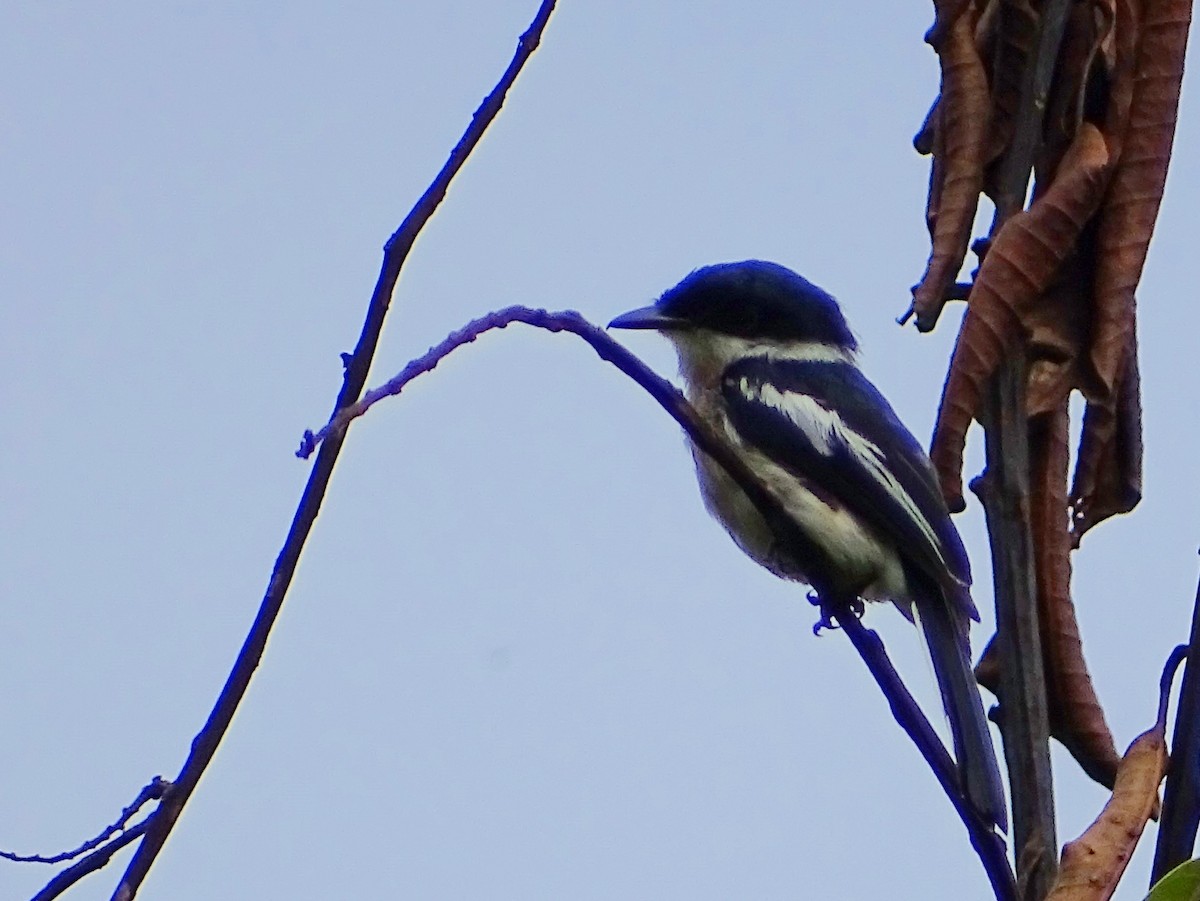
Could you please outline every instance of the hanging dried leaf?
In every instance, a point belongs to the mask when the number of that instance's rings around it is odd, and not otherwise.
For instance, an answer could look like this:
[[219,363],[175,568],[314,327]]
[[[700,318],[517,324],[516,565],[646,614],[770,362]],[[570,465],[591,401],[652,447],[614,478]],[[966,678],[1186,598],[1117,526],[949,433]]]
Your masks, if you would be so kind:
[[975,41],[980,57],[988,64],[994,61],[998,36],[998,23],[1000,8],[1004,0],[984,0],[978,11],[975,26]]
[[1056,65],[1043,124],[1043,145],[1035,162],[1038,181],[1054,171],[1085,117],[1096,124],[1104,118],[1107,74],[1101,50],[1106,41],[1110,43],[1115,16],[1113,5],[1117,0],[1088,0],[1074,3],[1070,8]]
[[1058,877],[1046,901],[1101,901],[1112,896],[1147,822],[1158,803],[1158,787],[1163,778],[1168,760],[1165,737],[1167,695],[1171,680],[1164,678],[1157,723],[1131,744],[1120,764],[1112,796],[1095,822],[1077,839],[1064,845]]
[[1136,351],[1136,329],[1129,336],[1131,350],[1124,355],[1127,369],[1121,374],[1115,410],[1107,404],[1088,402],[1085,412],[1071,495],[1072,531],[1073,545],[1077,547],[1082,537],[1090,528],[1112,515],[1131,511],[1141,499],[1143,450],[1140,393],[1140,376]]
[[999,688],[1002,677],[1000,661],[1000,654],[997,644],[997,635],[993,634],[986,645],[980,660],[975,666],[974,671],[976,681],[999,699],[1000,695]]
[[1030,417],[1058,411],[1071,393],[1091,373],[1085,362],[1089,348],[1092,251],[1094,228],[1089,224],[1080,239],[1078,251],[1066,261],[1054,285],[1031,307],[1027,320],[1029,335],[1027,354],[1029,363],[1026,411]]
[[945,158],[944,131],[940,126],[940,116],[941,104],[939,99],[932,108],[922,129],[923,133],[927,132],[931,152],[930,179],[926,211],[926,223],[931,238],[936,232],[946,174]]
[[[992,62],[992,115],[985,159],[989,163],[996,160],[1004,153],[1012,139],[1021,93],[1021,75],[1027,68],[1026,61],[1033,53],[1039,17],[1028,0],[995,0],[995,11],[988,10],[980,21],[981,27],[978,42],[985,47]],[[994,199],[998,193],[991,177],[986,180],[985,192]]]
[[[1066,482],[1069,452],[1069,416],[1064,395],[1059,410],[1030,419],[1031,499],[1030,508],[1038,591],[1038,611],[1051,735],[1066,747],[1090,778],[1111,789],[1114,785],[1120,759],[1086,667],[1074,605],[1070,596],[1070,543],[1066,514]],[[994,637],[988,644],[975,672],[977,681],[1000,699],[1003,710],[1000,654]]]
[[1080,233],[1100,202],[1109,172],[1107,147],[1098,129],[1086,122],[1064,157],[1055,180],[1030,209],[1012,217],[1000,231],[982,263],[955,348],[941,402],[931,452],[950,510],[963,510],[961,469],[966,432],[978,409],[985,384],[1023,333],[1032,303],[1045,292],[1076,245]]
[[971,16],[960,16],[950,29],[939,51],[942,65],[942,88],[935,127],[935,143],[941,152],[935,155],[931,180],[929,221],[932,235],[932,249],[925,274],[914,291],[913,304],[918,330],[928,331],[933,328],[946,299],[947,292],[962,265],[968,246],[982,183],[984,141],[987,135],[989,98],[985,68],[975,48]]
[[1100,124],[1113,159],[1118,161],[1128,126],[1138,52],[1139,22],[1141,0],[1106,0],[1110,5],[1112,25],[1101,44],[1101,53],[1107,85],[1107,105]]
[[1190,15],[1191,0],[1144,0],[1128,124],[1112,182],[1100,219],[1098,268],[1096,282],[1096,324],[1091,359],[1098,380],[1110,394],[1115,391],[1134,322],[1134,294],[1140,277],[1162,197],[1173,141]]
[[1070,588],[1072,568],[1070,559],[1071,541],[1067,511],[1067,483],[1069,460],[1069,413],[1065,394],[1057,411],[1030,420],[1030,522],[1034,548],[1039,622],[1052,736],[1062,743],[1092,779],[1112,788],[1120,759],[1087,668]]
[[935,138],[941,98],[940,94],[935,99],[913,139],[913,147],[919,154],[924,156],[932,154],[938,156],[935,149]]
[[925,39],[940,55],[944,43],[955,26],[964,15],[971,4],[971,0],[934,0],[935,14],[935,22],[925,35]]

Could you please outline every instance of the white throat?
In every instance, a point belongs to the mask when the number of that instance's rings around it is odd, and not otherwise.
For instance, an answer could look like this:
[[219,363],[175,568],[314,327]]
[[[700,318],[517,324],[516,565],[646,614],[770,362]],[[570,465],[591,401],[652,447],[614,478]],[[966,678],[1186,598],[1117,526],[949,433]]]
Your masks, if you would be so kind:
[[746,358],[763,357],[774,361],[854,363],[854,353],[848,349],[811,341],[751,339],[727,335],[703,329],[664,332],[676,348],[680,365],[680,373],[688,386],[700,390],[715,389],[723,372],[732,363]]

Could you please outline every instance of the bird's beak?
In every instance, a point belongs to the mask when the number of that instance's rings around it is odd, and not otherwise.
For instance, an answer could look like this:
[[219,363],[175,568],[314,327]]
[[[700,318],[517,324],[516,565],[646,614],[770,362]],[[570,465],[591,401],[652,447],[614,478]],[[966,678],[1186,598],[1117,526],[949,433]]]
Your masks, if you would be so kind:
[[663,314],[657,306],[650,305],[627,312],[616,317],[608,324],[608,328],[667,330],[680,328],[682,324],[678,319]]

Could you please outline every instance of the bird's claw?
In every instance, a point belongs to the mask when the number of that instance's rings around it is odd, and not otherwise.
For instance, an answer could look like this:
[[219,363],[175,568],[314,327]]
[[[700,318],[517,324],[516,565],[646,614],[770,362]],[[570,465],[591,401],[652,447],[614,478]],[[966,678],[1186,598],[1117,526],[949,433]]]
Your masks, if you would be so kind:
[[[820,608],[820,617],[813,627],[813,635],[819,635],[823,630],[839,628],[838,621],[839,606],[824,603],[817,592],[810,592],[807,600]],[[864,605],[861,599],[856,598],[843,603],[842,610],[848,610],[850,615],[860,618],[865,610]]]
[[819,618],[812,628],[813,634],[818,637],[822,631],[837,629],[838,625],[835,623],[830,611],[824,605],[820,605],[820,614]]

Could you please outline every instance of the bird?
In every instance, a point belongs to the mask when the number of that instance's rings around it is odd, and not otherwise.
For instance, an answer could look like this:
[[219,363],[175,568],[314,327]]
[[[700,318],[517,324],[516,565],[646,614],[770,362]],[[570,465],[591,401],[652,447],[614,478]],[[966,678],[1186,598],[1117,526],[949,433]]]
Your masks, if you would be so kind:
[[968,554],[951,519],[928,455],[857,364],[858,342],[833,296],[783,265],[754,259],[707,266],[694,270],[652,304],[615,317],[608,328],[657,330],[677,351],[684,394],[698,415],[725,441],[795,526],[802,541],[779,534],[722,466],[691,444],[704,505],[746,555],[779,578],[804,583],[854,601],[891,601],[923,634],[949,722],[963,792],[988,824],[1005,831],[1007,811],[993,743],[971,666],[968,628],[980,616],[970,595],[971,575]]

